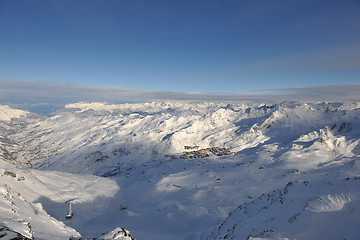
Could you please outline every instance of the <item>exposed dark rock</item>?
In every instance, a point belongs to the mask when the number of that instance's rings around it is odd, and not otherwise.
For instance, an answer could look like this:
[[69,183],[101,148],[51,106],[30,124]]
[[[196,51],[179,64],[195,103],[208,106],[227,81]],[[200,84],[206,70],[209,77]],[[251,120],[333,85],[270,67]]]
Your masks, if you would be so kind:
[[7,227],[3,226],[0,225],[0,239],[4,239],[19,240],[31,240],[30,238],[26,237],[19,233],[12,230]]

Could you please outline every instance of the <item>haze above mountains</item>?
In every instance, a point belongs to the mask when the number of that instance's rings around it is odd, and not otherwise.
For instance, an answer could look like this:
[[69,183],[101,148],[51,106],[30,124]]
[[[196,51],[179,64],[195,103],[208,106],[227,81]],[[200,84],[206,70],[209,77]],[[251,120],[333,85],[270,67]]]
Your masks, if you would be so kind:
[[250,92],[249,91],[229,93],[215,92],[211,94],[207,94],[194,92],[181,92],[140,90],[115,87],[94,86],[65,83],[43,82],[24,82],[8,81],[0,79],[0,104],[7,105],[24,110],[37,113],[41,115],[48,115],[70,103],[79,102],[106,102],[114,104],[127,103],[137,103],[173,101],[177,101],[189,103],[214,102],[222,102],[234,104],[241,103],[257,103],[264,102],[270,104],[274,104],[284,101],[315,102],[356,102],[360,101],[360,84],[293,88],[272,89]]

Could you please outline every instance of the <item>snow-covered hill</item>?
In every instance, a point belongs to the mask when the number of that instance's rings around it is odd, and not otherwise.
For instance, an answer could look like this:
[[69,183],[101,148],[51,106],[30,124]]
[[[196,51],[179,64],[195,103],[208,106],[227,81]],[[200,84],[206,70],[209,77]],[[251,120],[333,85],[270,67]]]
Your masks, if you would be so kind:
[[14,119],[25,118],[28,114],[29,116],[29,112],[24,111],[22,110],[14,109],[8,106],[4,105],[0,105],[0,121],[6,121],[8,122]]
[[[312,239],[316,238],[337,239],[358,239],[360,234],[354,223],[360,213],[358,179],[360,175],[359,165],[360,147],[360,103],[310,103],[286,102],[275,104],[232,104],[210,103],[194,104],[156,103],[110,105],[105,103],[76,103],[68,105],[46,118],[31,114],[3,106],[0,118],[0,153],[2,197],[0,201],[0,224],[27,237],[46,239],[46,234],[52,234],[52,239],[64,239],[81,236],[99,237],[104,231],[113,234],[121,227],[128,228],[137,239],[244,239],[248,238],[291,239]],[[67,201],[72,203],[74,214],[72,220],[64,220],[68,210]],[[43,221],[50,225],[45,229],[55,229],[47,232],[40,227]],[[127,235],[126,229],[116,236]]]

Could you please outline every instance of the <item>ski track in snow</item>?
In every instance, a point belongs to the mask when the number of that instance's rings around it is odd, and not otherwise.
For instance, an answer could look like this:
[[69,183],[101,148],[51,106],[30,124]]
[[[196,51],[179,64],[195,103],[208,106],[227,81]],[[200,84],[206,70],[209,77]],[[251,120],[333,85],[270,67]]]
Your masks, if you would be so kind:
[[[71,236],[100,237],[103,232],[102,239],[131,239],[129,232],[137,239],[296,239],[358,239],[360,235],[356,222],[360,215],[359,188],[360,174],[359,169],[360,103],[309,103],[285,102],[277,104],[233,104],[207,103],[195,104],[157,102],[153,103],[112,105],[104,103],[72,103],[47,118],[5,106],[0,106],[0,226],[7,226],[9,236],[17,233],[29,238],[42,239],[67,239]],[[233,154],[217,156],[211,151],[206,158],[183,158],[183,152],[216,147],[230,150]],[[74,215],[71,220],[64,220],[68,210],[68,202],[72,203]]]

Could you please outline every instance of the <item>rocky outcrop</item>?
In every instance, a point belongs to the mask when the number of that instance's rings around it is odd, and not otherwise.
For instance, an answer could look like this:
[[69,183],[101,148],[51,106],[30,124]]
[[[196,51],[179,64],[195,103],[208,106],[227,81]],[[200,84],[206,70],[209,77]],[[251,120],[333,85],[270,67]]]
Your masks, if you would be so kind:
[[0,225],[0,239],[3,240],[31,240],[30,238],[26,237],[19,233],[12,230],[7,227],[3,226]]

